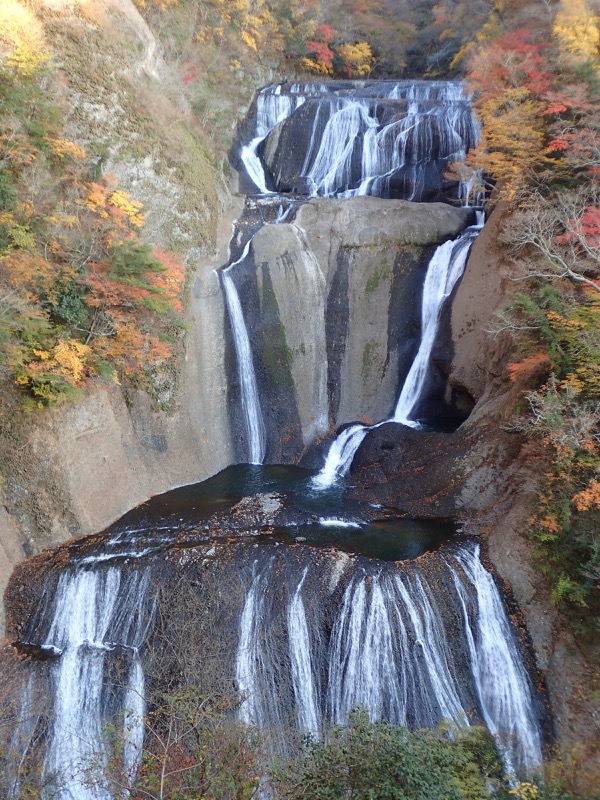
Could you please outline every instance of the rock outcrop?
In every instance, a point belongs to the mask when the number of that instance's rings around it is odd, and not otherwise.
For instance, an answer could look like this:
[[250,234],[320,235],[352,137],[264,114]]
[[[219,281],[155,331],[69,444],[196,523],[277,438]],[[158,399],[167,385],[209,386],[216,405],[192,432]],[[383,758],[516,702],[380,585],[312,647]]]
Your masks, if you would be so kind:
[[359,417],[378,421],[391,415],[399,386],[410,365],[419,340],[420,310],[418,301],[428,260],[435,246],[459,233],[471,219],[472,211],[441,204],[418,204],[402,201],[363,197],[344,200],[318,199],[302,205],[293,223],[265,226],[253,237],[250,262],[235,273],[236,284],[243,300],[245,317],[255,346],[255,365],[268,432],[267,462],[296,461],[305,448],[321,436]]

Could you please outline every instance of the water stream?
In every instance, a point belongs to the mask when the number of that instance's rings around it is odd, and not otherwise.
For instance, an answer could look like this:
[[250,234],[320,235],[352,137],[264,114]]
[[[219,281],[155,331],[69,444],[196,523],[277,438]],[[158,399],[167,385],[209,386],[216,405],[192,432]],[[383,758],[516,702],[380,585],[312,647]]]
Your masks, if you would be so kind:
[[421,315],[421,337],[418,350],[400,392],[393,417],[373,425],[354,424],[344,429],[330,446],[323,467],[313,480],[313,485],[317,488],[326,489],[348,474],[357,451],[369,431],[389,422],[394,422],[417,428],[420,424],[411,417],[416,411],[428,374],[431,354],[436,338],[442,309],[464,271],[470,247],[483,226],[483,220],[479,217],[477,225],[467,228],[457,239],[446,242],[436,249],[428,265],[423,289]]
[[252,464],[263,464],[266,446],[266,432],[263,420],[253,361],[252,350],[239,296],[230,272],[237,265],[244,262],[248,255],[251,243],[251,239],[246,245],[241,257],[226,269],[221,271],[221,277],[233,333],[241,391],[241,398],[249,446],[248,462]]

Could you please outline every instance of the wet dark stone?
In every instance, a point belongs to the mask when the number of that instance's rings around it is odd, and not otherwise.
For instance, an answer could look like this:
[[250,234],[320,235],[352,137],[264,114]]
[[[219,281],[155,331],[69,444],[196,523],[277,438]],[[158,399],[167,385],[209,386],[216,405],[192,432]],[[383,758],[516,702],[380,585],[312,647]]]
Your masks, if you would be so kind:
[[450,433],[419,431],[397,423],[388,423],[369,432],[355,456],[349,479],[351,485],[347,495],[354,500],[379,502],[394,508],[401,512],[420,518],[441,519],[453,518],[457,511],[457,501],[466,476],[462,470],[461,460],[471,448],[466,435],[460,432]]

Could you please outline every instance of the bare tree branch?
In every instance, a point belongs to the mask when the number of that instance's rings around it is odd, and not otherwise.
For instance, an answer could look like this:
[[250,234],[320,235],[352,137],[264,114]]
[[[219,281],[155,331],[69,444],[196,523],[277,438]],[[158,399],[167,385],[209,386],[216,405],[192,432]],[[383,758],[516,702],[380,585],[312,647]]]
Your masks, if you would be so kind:
[[508,245],[513,261],[524,278],[539,278],[545,280],[568,279],[600,292],[600,236],[595,223],[596,215],[600,215],[600,190],[596,185],[571,191],[557,192],[550,200],[536,193],[525,206],[512,214],[503,231],[502,240]]

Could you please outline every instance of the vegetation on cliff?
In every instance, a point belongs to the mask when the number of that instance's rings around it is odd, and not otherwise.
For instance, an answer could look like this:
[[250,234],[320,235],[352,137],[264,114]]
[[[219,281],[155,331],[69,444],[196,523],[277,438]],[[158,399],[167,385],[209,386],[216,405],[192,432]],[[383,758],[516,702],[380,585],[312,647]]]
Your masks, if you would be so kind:
[[52,405],[74,395],[90,378],[100,375],[153,383],[169,366],[181,328],[184,270],[181,257],[141,242],[140,233],[144,225],[142,206],[109,177],[95,176],[83,148],[64,136],[63,112],[54,92],[54,77],[40,27],[27,9],[18,2],[6,2],[3,7],[0,30],[3,58],[0,67],[0,266],[0,379],[17,383],[37,406]]
[[530,533],[539,548],[540,564],[552,583],[555,603],[570,612],[580,634],[597,634],[600,608],[600,401],[600,196],[598,189],[600,142],[600,61],[598,57],[600,21],[585,0],[563,0],[556,4],[514,0],[499,4],[474,41],[465,45],[461,54],[483,124],[482,142],[457,169],[491,182],[493,196],[507,204],[503,243],[519,285],[511,305],[501,316],[495,334],[508,333],[516,340],[508,379],[527,387],[514,428],[528,434],[530,457],[539,463],[543,474],[542,493],[530,522]]

